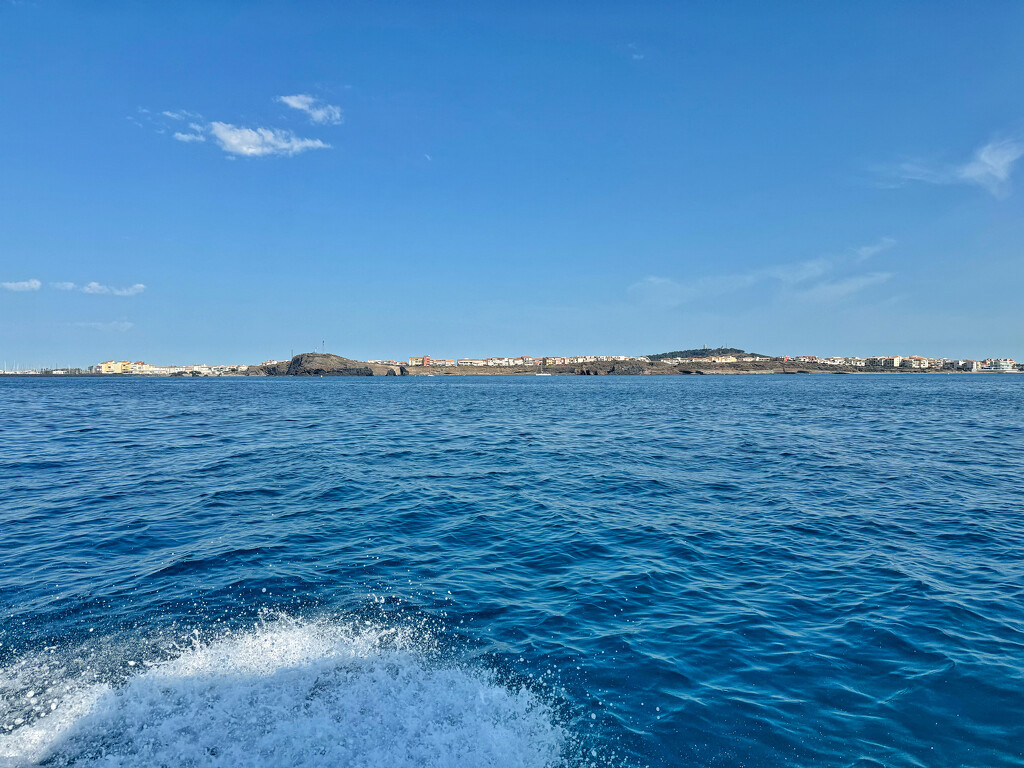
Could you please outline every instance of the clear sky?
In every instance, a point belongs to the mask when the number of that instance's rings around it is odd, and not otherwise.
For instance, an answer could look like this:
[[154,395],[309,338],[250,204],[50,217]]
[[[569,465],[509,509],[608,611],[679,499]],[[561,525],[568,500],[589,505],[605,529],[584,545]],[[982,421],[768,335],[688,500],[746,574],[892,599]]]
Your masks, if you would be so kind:
[[1024,3],[592,2],[140,3],[0,0],[0,354],[8,365],[86,365],[110,358],[169,363],[257,362],[319,347],[354,358],[643,353],[719,344],[772,354],[885,354],[1024,358],[1024,178]]

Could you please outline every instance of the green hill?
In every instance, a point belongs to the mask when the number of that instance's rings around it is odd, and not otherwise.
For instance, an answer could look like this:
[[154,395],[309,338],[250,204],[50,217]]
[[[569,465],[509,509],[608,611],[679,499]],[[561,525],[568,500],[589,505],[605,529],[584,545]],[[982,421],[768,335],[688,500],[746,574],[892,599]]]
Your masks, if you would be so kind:
[[726,348],[722,347],[712,349],[706,348],[683,350],[647,355],[651,361],[669,358],[703,358],[727,356],[737,356],[768,357],[768,355],[748,352],[737,348]]

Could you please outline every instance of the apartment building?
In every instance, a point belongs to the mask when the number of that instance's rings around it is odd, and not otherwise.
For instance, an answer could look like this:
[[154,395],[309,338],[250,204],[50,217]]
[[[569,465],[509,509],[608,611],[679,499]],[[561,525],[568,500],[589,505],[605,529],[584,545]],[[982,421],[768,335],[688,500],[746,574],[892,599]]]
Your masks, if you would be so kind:
[[903,358],[899,356],[877,356],[867,358],[867,365],[876,367],[899,368]]

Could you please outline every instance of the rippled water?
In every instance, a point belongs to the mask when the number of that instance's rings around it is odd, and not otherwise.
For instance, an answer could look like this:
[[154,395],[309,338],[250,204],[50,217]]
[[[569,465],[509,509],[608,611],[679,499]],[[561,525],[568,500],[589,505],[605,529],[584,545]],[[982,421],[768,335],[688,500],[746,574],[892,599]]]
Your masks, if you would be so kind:
[[0,765],[45,765],[629,766],[1021,766],[1024,752],[1024,376],[528,377],[266,380],[2,380],[0,389]]

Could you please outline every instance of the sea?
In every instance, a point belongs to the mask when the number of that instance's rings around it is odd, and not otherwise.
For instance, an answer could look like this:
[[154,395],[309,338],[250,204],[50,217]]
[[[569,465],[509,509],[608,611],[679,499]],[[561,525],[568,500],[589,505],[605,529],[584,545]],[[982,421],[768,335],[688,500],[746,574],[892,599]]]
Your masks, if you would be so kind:
[[0,766],[283,766],[540,768],[544,766],[1023,766],[1024,739],[1024,375],[518,376],[343,378],[10,378],[0,381]]

